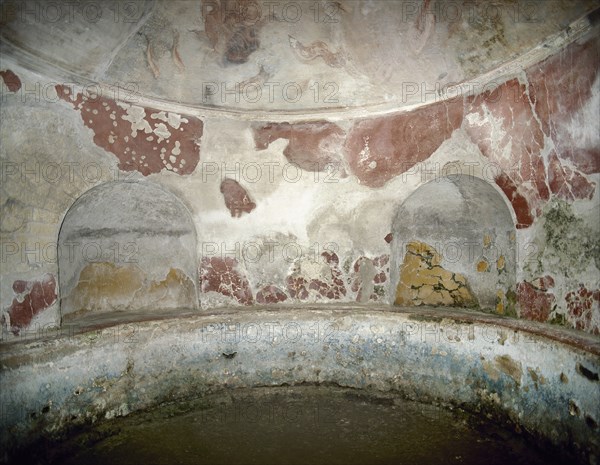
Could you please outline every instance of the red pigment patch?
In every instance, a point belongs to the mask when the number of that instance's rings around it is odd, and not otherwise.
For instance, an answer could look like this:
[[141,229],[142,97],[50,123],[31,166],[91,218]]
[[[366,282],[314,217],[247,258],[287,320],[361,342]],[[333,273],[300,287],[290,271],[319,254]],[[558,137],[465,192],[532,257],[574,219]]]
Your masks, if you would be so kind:
[[600,294],[600,288],[593,291],[586,289],[584,285],[580,284],[578,289],[567,294],[565,298],[567,304],[568,314],[575,328],[581,330],[597,335],[600,335],[600,329],[599,325],[592,322],[594,314],[596,315],[595,321],[600,320]]
[[323,252],[321,256],[330,268],[331,274],[328,280],[318,279],[312,279],[296,274],[289,275],[286,280],[287,288],[289,295],[293,298],[304,300],[308,299],[311,294],[317,298],[322,298],[336,300],[341,298],[346,295],[346,290],[341,271],[339,268],[339,258],[334,252]]
[[280,303],[285,301],[288,297],[285,292],[276,286],[272,285],[268,285],[259,290],[256,295],[256,301],[261,304],[275,304]]
[[429,158],[452,133],[456,129],[460,127],[463,119],[463,100],[456,100],[426,106],[408,113],[362,120],[355,123],[350,131],[345,144],[346,153],[352,172],[357,176],[361,183],[369,187],[380,187],[394,177],[407,171],[415,165]]
[[[332,123],[321,121],[308,123],[285,123],[271,124],[253,128],[255,147],[259,150],[264,150],[274,141],[281,138],[288,140],[288,144],[282,153],[289,162],[298,165],[301,169],[313,172],[325,170],[329,165],[341,166],[340,155],[344,140],[344,131],[338,126]],[[345,172],[341,174],[345,176]]]
[[380,284],[386,282],[388,278],[389,272],[389,261],[390,257],[388,254],[384,254],[373,259],[373,264],[378,272],[374,279],[374,284]]
[[341,297],[346,295],[346,290],[341,271],[339,268],[339,259],[336,253],[325,251],[321,255],[329,265],[331,269],[331,282],[326,282],[316,279],[311,280],[308,287],[311,290],[317,291],[321,297],[329,299],[340,299]]
[[[541,91],[547,84],[543,73],[533,73],[530,77],[535,80],[528,87],[514,79],[503,84],[492,92],[487,92],[468,99],[465,113],[470,115],[464,120],[464,128],[483,154],[500,169],[494,179],[510,200],[518,220],[517,228],[528,228],[537,216],[541,215],[542,208],[549,199],[551,193],[568,201],[593,198],[596,184],[590,182],[582,173],[563,164],[555,151],[551,152],[547,167],[541,154],[544,147],[544,137],[558,132],[559,125],[565,130],[572,125],[573,112],[581,108],[591,93],[567,92],[558,84],[554,92]],[[563,83],[569,88],[579,81],[568,80]],[[565,120],[557,125],[554,121]],[[588,91],[591,85],[587,79]],[[594,159],[600,158],[600,151]],[[540,97],[548,101],[542,103]]]
[[102,96],[88,97],[78,93],[77,97],[70,95],[71,89],[67,86],[55,85],[59,98],[70,103],[79,111],[85,126],[94,131],[94,144],[116,155],[119,160],[119,168],[124,171],[138,171],[145,176],[165,170],[172,171],[180,175],[190,174],[195,170],[200,158],[200,149],[199,142],[203,132],[203,121],[191,116],[184,116],[143,107],[120,103]]
[[16,92],[21,89],[22,84],[20,79],[13,71],[6,69],[8,70],[0,71],[0,76],[6,86],[10,92]]
[[[372,259],[362,256],[357,259],[353,265],[351,279],[351,290],[357,293],[356,299],[357,303],[362,301],[365,283],[363,281],[360,271],[361,266],[368,262],[372,265],[374,272],[372,276],[372,283],[374,286],[383,284],[389,280],[389,255],[385,254]],[[373,290],[368,300],[373,301],[377,301],[383,297]]]
[[331,281],[327,282],[320,279],[312,279],[308,284],[309,291],[316,291],[321,298],[337,300],[346,295],[346,287],[342,278],[342,273],[338,267],[339,261],[338,256],[332,252],[323,252],[321,255],[331,267]]
[[526,86],[513,79],[503,84],[493,91],[483,93],[469,99],[467,113],[471,114],[473,118],[465,118],[464,126],[466,131],[479,148],[484,156],[490,159],[502,172],[496,174],[496,182],[506,194],[507,188],[512,190],[511,195],[507,195],[512,204],[519,221],[518,227],[526,227],[531,225],[535,216],[541,214],[541,207],[549,198],[550,192],[546,183],[545,167],[541,154],[544,143],[544,134],[533,112],[529,99]]
[[526,70],[528,80],[536,85],[530,87],[530,93],[544,133],[551,137],[561,160],[570,160],[576,168],[587,174],[600,173],[600,147],[584,147],[578,137],[573,137],[572,128],[578,126],[583,127],[588,123],[582,116],[577,114],[591,98],[593,86],[600,69],[600,60],[598,52],[600,48],[600,36],[597,35],[585,43],[574,43],[544,61]]
[[321,255],[325,260],[325,262],[332,266],[337,267],[339,264],[339,257],[334,252],[324,251]]
[[548,171],[548,179],[550,187],[553,193],[559,197],[571,202],[576,199],[581,199],[585,198],[592,199],[595,191],[595,183],[589,182],[585,176],[580,173],[562,165],[555,152],[553,151],[550,157],[550,161]]
[[528,228],[534,221],[534,217],[531,212],[531,208],[525,196],[519,192],[517,187],[512,179],[506,173],[501,173],[495,180],[496,184],[499,186],[506,196],[511,204],[516,215],[517,220],[516,229]]
[[238,264],[238,260],[227,257],[223,258],[217,257],[204,257],[201,261],[200,274],[200,288],[202,293],[213,292],[217,292],[229,297],[233,298],[243,305],[249,305],[253,303],[253,298],[248,281],[237,268]]
[[520,316],[525,319],[543,322],[547,321],[555,301],[555,296],[542,290],[538,289],[532,284],[528,282],[522,282],[517,285],[517,297],[520,308]]
[[46,274],[40,280],[28,281],[18,280],[13,283],[13,289],[15,293],[20,294],[17,298],[13,299],[12,305],[8,311],[10,318],[11,329],[14,334],[19,334],[21,330],[27,328],[35,316],[55,303],[57,299],[56,286],[56,281],[54,275]]
[[30,281],[19,280],[15,280],[12,287],[15,293],[20,294],[24,293],[30,285]]
[[385,237],[384,239],[388,244],[392,242],[393,238],[393,234],[392,233],[388,233]]
[[221,184],[220,191],[223,195],[226,207],[229,209],[232,217],[240,217],[244,213],[249,213],[256,208],[256,204],[252,201],[246,191],[237,181],[230,179],[224,179]]
[[304,278],[300,276],[288,276],[286,280],[287,289],[291,297],[301,300],[305,300],[309,297],[308,286],[308,281]]

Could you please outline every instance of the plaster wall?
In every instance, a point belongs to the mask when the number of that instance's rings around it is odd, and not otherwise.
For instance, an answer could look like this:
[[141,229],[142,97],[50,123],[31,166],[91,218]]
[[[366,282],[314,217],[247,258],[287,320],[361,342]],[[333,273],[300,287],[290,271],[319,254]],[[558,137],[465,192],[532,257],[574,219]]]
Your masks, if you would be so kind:
[[[195,229],[188,211],[175,196],[150,183],[120,182],[109,182],[94,188],[78,199],[65,216],[59,234],[58,246],[59,284],[61,291],[61,314],[63,321],[73,318],[73,313],[96,312],[164,308],[197,308],[198,300],[196,288],[197,278],[196,241]],[[87,244],[87,248],[76,251],[82,244]]]
[[5,408],[1,424],[3,450],[13,453],[17,446],[27,446],[32,432],[53,442],[72,427],[109,420],[168,402],[195,398],[223,389],[304,384],[330,384],[364,390],[377,390],[414,399],[481,412],[502,423],[517,425],[529,434],[572,453],[584,463],[594,464],[600,452],[598,440],[599,385],[598,341],[582,332],[569,333],[534,322],[510,320],[467,312],[434,309],[393,312],[386,306],[339,305],[328,308],[257,309],[253,312],[226,311],[175,316],[167,319],[105,326],[109,320],[99,320],[85,328],[75,325],[47,334],[43,338],[10,345],[1,353],[0,362],[5,370],[0,398]]
[[[68,306],[68,297],[82,279],[83,264],[93,261],[87,253],[100,247],[102,254],[135,259],[141,275],[157,285],[168,277],[168,263],[177,264],[184,273],[172,282],[192,280],[198,292],[196,301],[168,297],[171,308],[184,303],[203,309],[234,305],[357,302],[394,303],[402,261],[396,245],[405,238],[394,220],[426,186],[451,186],[458,175],[487,185],[495,200],[473,199],[466,220],[452,236],[475,230],[483,244],[484,217],[499,223],[494,238],[511,241],[507,207],[515,229],[514,244],[505,244],[507,277],[492,299],[492,281],[499,269],[476,273],[471,262],[457,263],[454,271],[463,274],[476,295],[487,289],[480,308],[527,319],[556,323],[596,334],[600,331],[598,163],[600,143],[597,110],[600,81],[598,77],[598,27],[591,16],[577,16],[588,9],[583,2],[568,14],[569,31],[560,28],[551,15],[532,29],[515,60],[501,44],[477,81],[481,85],[469,92],[404,102],[397,98],[379,106],[357,98],[357,108],[293,105],[259,107],[208,105],[174,92],[194,89],[153,71],[138,36],[129,37],[114,60],[96,75],[75,58],[70,72],[25,53],[25,46],[3,36],[1,130],[2,185],[1,190],[2,279],[0,285],[4,338],[60,323],[62,298],[66,315],[83,309]],[[181,211],[163,222],[158,246],[143,234],[114,236],[116,245],[100,238],[103,220],[87,209],[75,218],[84,198],[94,198],[95,186],[125,182],[158,189]],[[239,72],[263,54],[274,54],[273,35],[282,31],[271,24],[258,32],[263,44],[247,51],[247,63],[232,63],[225,47],[232,30],[220,29],[221,39],[204,29],[203,46],[215,41],[211,64],[235,84]],[[167,201],[153,194],[127,193],[105,220],[128,229],[126,218],[142,204],[146,216]],[[90,236],[78,235],[76,266],[64,265],[64,247],[58,247],[64,217],[82,227],[89,221]],[[305,77],[318,65],[338,74],[337,62],[321,48],[314,60],[288,43],[297,59],[291,69]],[[182,34],[179,56],[159,40],[162,29],[156,27],[155,65],[177,58],[192,64],[191,36]],[[449,215],[453,197],[443,190],[419,214],[429,225],[438,210]],[[140,31],[166,12],[160,3],[136,24]],[[452,23],[440,21],[435,30],[443,36]],[[140,309],[134,302],[122,301],[120,310]],[[323,39],[342,40],[334,27]],[[127,76],[126,57],[138,52]],[[121,85],[110,88],[108,78],[121,77]],[[365,60],[356,47],[354,64]],[[185,241],[176,235],[185,223]],[[72,71],[89,73],[78,81]]]

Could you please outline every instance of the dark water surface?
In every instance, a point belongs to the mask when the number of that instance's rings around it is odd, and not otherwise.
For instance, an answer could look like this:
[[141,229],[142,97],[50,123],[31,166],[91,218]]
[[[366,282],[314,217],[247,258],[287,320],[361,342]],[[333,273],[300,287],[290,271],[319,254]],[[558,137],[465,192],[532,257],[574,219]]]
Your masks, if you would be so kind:
[[248,390],[233,390],[208,396],[191,402],[167,405],[154,410],[104,422],[73,437],[60,446],[51,447],[43,451],[44,462],[68,465],[125,464],[145,465],[156,464],[254,464],[259,465],[282,464],[405,464],[433,464],[505,465],[510,464],[545,465],[563,463],[553,454],[539,449],[521,436],[457,409],[452,410],[381,395],[376,397],[355,390],[307,386],[303,387],[263,388]]

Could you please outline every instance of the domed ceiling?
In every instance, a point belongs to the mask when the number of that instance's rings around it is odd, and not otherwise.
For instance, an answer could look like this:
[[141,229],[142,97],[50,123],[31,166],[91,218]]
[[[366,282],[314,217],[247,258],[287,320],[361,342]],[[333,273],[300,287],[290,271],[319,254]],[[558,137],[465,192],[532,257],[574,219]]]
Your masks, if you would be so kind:
[[4,2],[1,22],[2,55],[45,76],[83,83],[93,82],[129,89],[152,101],[245,114],[275,112],[300,114],[380,108],[396,109],[425,103],[459,85],[462,91],[490,82],[509,68],[514,71],[531,57],[538,59],[553,38],[578,31],[572,25],[598,7],[598,0],[498,1],[479,0],[467,1],[431,0],[392,1],[362,0],[338,2],[328,1],[285,1],[239,0],[182,1],[162,0],[154,1]]

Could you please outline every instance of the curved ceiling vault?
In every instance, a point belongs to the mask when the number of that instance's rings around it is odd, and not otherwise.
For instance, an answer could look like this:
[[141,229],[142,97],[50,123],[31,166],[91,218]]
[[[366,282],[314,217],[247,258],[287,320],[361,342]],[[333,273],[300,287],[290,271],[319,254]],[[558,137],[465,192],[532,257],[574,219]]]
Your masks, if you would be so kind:
[[597,0],[499,1],[400,0],[396,1],[355,0],[342,2],[322,1],[269,2],[260,0],[157,0],[86,2],[4,1],[0,27],[3,61],[12,60],[47,77],[84,83],[95,82],[108,86],[128,86],[157,108],[168,104],[198,110],[248,114],[257,118],[266,113],[299,114],[355,114],[390,111],[417,106],[438,94],[449,95],[454,84],[463,83],[462,91],[522,68],[527,61],[537,61],[589,27],[588,15],[597,7]]

